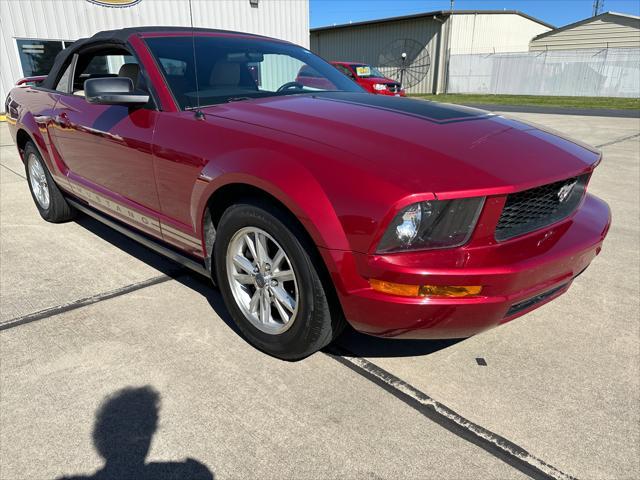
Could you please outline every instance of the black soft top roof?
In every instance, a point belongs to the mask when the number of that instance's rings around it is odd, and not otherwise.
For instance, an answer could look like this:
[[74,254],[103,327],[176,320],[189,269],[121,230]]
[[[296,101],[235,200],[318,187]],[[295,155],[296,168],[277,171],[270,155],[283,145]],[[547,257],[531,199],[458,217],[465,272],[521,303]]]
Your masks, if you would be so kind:
[[128,39],[132,35],[146,33],[179,32],[190,31],[197,32],[224,33],[240,34],[264,39],[268,39],[268,37],[240,32],[217,29],[199,28],[194,28],[186,26],[166,27],[168,26],[147,26],[145,27],[131,27],[114,30],[101,31],[88,38],[82,38],[74,42],[68,47],[59,52],[49,73],[41,85],[44,88],[53,89],[55,80],[57,78],[67,59],[79,50],[91,44],[109,43],[114,44],[126,44]]

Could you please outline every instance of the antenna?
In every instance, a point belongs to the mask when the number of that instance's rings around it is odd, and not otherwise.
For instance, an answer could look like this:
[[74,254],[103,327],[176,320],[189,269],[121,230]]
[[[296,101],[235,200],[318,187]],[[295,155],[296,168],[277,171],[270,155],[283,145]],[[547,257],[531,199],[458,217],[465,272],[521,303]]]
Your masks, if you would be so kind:
[[200,106],[199,86],[198,77],[197,58],[195,44],[195,34],[193,18],[192,1],[193,0],[189,0],[189,6],[190,22],[192,33],[192,45],[194,68],[194,72],[196,91],[196,106],[195,115],[196,119],[204,119],[204,113],[201,111]]
[[452,11],[454,10],[454,6],[455,0],[450,0],[450,10]]
[[378,60],[378,66],[382,68],[384,73],[390,78],[400,82],[403,87],[410,88],[421,82],[425,77],[430,68],[431,62],[430,56],[424,45],[410,38],[405,38],[396,40],[387,45],[379,55]]
[[593,9],[592,16],[596,16],[600,14],[603,11],[604,7],[605,0],[594,0],[593,3]]

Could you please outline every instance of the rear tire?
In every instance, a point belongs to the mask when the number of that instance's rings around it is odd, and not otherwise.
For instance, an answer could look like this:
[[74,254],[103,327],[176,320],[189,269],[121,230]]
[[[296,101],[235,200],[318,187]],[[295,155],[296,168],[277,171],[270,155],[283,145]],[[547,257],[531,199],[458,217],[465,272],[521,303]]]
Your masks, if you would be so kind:
[[32,142],[28,142],[24,150],[25,168],[27,178],[30,191],[35,204],[42,218],[48,222],[57,223],[65,222],[70,220],[75,216],[75,211],[67,202],[59,189],[55,183],[49,171],[38,150]]
[[341,331],[344,323],[340,315],[332,315],[329,300],[314,261],[307,252],[311,251],[303,235],[296,231],[289,216],[277,208],[265,202],[253,202],[233,205],[226,210],[219,221],[214,246],[215,267],[219,286],[226,305],[233,319],[248,341],[257,348],[273,356],[288,360],[301,359],[319,350],[331,342]]

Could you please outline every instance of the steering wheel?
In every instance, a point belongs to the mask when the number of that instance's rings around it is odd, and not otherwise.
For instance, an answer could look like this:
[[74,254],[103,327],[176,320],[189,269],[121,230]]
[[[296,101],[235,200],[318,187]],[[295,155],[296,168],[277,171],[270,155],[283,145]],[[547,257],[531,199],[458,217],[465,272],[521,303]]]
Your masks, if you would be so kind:
[[277,90],[278,93],[281,92],[288,90],[294,89],[301,90],[304,88],[304,85],[294,81],[292,81],[284,84],[280,86]]

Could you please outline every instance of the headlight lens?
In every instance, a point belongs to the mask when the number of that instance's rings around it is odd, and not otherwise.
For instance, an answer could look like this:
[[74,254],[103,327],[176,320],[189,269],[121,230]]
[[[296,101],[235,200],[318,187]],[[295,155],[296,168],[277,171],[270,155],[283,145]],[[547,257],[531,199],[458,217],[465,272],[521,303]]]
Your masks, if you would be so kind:
[[387,86],[385,84],[381,84],[375,83],[377,84],[373,84],[373,86],[374,90],[379,91],[386,90]]
[[452,200],[434,200],[416,203],[406,207],[398,213],[383,236],[378,246],[377,253],[384,253],[408,250],[433,249],[450,248],[462,245],[468,241],[474,229],[484,201],[484,197],[469,198]]

